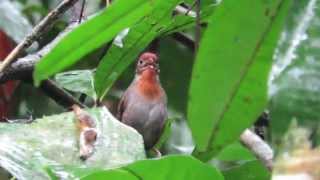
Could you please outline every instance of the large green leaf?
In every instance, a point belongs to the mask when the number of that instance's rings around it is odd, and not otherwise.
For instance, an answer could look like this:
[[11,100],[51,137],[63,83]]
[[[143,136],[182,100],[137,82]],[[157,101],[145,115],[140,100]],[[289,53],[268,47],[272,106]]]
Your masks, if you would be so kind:
[[255,156],[253,155],[251,151],[238,142],[234,143],[233,143],[225,147],[216,157],[217,160],[222,161],[233,162],[237,161],[241,161],[256,160]]
[[114,3],[109,8],[90,20],[89,20],[69,34],[47,55],[37,64],[34,73],[34,80],[37,85],[43,80],[58,72],[59,72],[79,61],[81,57],[85,55],[99,47],[104,43],[111,40],[117,33],[126,28],[131,26],[148,13],[151,8],[152,2],[153,1],[139,0],[132,1],[120,0]]
[[[131,179],[156,180],[165,180],[169,179],[180,180],[190,180],[207,179],[222,180],[224,179],[220,172],[216,169],[193,158],[189,156],[167,156],[160,159],[144,160],[136,162],[120,169],[114,172],[114,170],[108,171],[97,172],[90,175],[82,179],[86,180],[93,179],[105,179],[110,178],[116,173],[120,178],[123,174],[123,180],[126,176]],[[126,173],[124,171],[130,173],[130,176]]]
[[[218,0],[201,0],[200,7],[203,8],[204,8],[211,5],[217,4],[222,1]],[[183,1],[189,5],[189,7],[192,7],[193,5],[193,10],[195,10],[195,4],[193,4],[197,1],[193,0],[185,0]]]
[[[29,124],[7,123],[0,123],[0,166],[5,169],[18,179],[24,180],[28,179],[43,180],[49,179],[47,172],[52,172],[48,175],[56,174],[59,178],[64,177],[64,179],[73,179],[74,172],[69,167],[73,167],[90,168],[86,171],[92,171],[92,168],[98,168],[102,169],[113,168],[140,160],[145,158],[145,153],[142,136],[132,128],[125,125],[113,117],[105,107],[101,108],[85,109],[95,120],[98,137],[94,152],[86,161],[79,160],[79,144],[78,130],[75,121],[74,113],[70,112],[57,115],[44,117],[40,119],[36,119],[35,122]],[[84,176],[85,173],[82,174],[77,176]]]
[[239,180],[268,180],[271,178],[271,174],[270,173],[261,162],[257,160],[252,160],[254,161],[248,161],[240,165],[238,165],[236,166],[223,171],[222,172],[226,180],[232,180],[236,179]]
[[266,106],[267,98],[267,80],[272,61],[272,56],[289,7],[292,0],[279,0],[271,1],[259,0],[255,1],[245,0],[241,1],[241,6],[234,6],[239,1],[233,0],[225,1],[218,7],[213,15],[208,28],[204,35],[193,71],[188,110],[188,122],[191,128],[196,145],[194,155],[203,160],[207,160],[217,153],[227,145],[238,139],[243,130],[251,125],[256,119]]
[[152,12],[147,16],[135,26],[130,29],[128,34],[123,40],[123,47],[120,47],[114,44],[111,47],[108,52],[103,58],[97,69],[95,80],[95,86],[98,96],[102,99],[106,93],[110,88],[114,82],[125,69],[135,60],[138,55],[156,36],[160,34],[167,24],[171,22],[171,15],[174,9],[181,0],[169,0],[165,1],[161,0],[154,1]]
[[210,161],[211,164],[216,162],[218,159],[218,164],[226,180],[235,180],[233,179],[242,180],[250,180],[250,179],[254,180],[258,179],[259,180],[270,179],[271,172],[263,165],[261,161],[257,160],[250,150],[249,150],[238,142],[229,145],[220,152],[213,161]]
[[97,172],[93,174],[91,174],[85,177],[81,178],[81,180],[104,180],[108,179],[113,180],[140,180],[140,178],[127,171],[120,169],[115,169],[117,170],[101,171]]
[[[170,25],[169,24],[165,30],[164,29],[163,35],[167,35],[175,32],[182,31],[184,30],[195,26],[195,17],[191,16],[181,15],[183,14],[180,14],[176,15]],[[210,16],[214,11],[214,9],[219,5],[209,5],[202,8],[200,14],[201,23],[205,23],[208,22]]]

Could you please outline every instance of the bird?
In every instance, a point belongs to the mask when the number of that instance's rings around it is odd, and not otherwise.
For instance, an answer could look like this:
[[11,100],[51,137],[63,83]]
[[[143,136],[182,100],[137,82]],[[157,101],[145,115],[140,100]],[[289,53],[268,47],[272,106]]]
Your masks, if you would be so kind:
[[135,76],[133,80],[127,89],[123,94],[119,102],[118,107],[117,118],[123,123],[134,128],[142,135],[144,142],[145,149],[148,150],[153,149],[155,145],[159,140],[164,129],[165,124],[167,119],[167,97],[165,92],[161,85],[159,77],[160,72],[158,56],[154,53],[150,52],[144,52],[138,59],[136,65]]

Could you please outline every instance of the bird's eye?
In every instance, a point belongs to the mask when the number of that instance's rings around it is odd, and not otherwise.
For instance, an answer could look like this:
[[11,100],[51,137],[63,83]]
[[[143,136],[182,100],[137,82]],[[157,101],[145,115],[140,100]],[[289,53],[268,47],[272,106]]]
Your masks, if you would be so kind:
[[144,63],[142,62],[144,61],[140,60],[137,62],[141,65]]

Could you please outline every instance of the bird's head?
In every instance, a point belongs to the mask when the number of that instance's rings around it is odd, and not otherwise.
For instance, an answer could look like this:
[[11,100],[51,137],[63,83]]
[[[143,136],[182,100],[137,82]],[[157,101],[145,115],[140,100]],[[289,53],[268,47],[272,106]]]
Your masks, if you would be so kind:
[[159,64],[158,58],[156,54],[149,52],[144,52],[139,58],[137,62],[136,69],[136,73],[139,75],[146,71],[153,73],[158,74],[160,73]]

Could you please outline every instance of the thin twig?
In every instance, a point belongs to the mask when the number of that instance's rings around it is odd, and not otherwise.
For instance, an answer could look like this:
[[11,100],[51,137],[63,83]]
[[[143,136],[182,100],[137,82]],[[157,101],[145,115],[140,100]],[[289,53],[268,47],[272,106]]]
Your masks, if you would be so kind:
[[184,7],[180,5],[178,5],[175,9],[176,12],[180,14],[186,15],[192,17],[196,17],[196,13],[190,9]]
[[197,55],[199,49],[199,45],[201,36],[201,24],[200,9],[200,5],[201,1],[199,0],[195,0],[196,2],[196,19],[195,34],[195,55]]
[[[84,14],[84,10],[86,2],[86,0],[82,0],[82,3],[79,17],[78,22],[80,24],[83,18]],[[84,103],[87,97],[87,95],[83,93],[82,93],[79,98],[79,102],[82,103]]]
[[270,171],[272,170],[273,162],[273,151],[268,144],[264,141],[257,135],[248,129],[247,129],[241,134],[240,139],[241,143],[247,147],[250,151],[254,153],[254,154]]
[[106,7],[109,7],[111,3],[111,1],[110,0],[106,0]]
[[184,14],[187,15],[190,13],[190,12],[195,6],[197,2],[196,0],[188,9],[186,13]]
[[84,10],[86,2],[86,0],[82,0],[81,11],[80,9],[79,21],[78,19],[79,24],[80,24],[83,18],[84,14]]
[[64,0],[42,20],[39,24],[35,26],[33,30],[29,35],[25,37],[23,41],[16,46],[13,50],[5,59],[0,65],[0,72],[3,72],[6,67],[10,65],[13,61],[17,59],[20,55],[23,52],[29,47],[37,40],[38,40],[45,31],[55,22],[57,18],[72,6],[77,0]]

